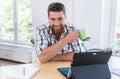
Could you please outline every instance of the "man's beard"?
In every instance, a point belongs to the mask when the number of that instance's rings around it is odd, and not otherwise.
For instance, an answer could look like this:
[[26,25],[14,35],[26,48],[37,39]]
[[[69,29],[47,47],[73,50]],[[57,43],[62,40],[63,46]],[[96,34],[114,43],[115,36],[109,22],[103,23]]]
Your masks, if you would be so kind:
[[52,31],[55,36],[60,36],[64,31],[64,26],[63,25],[55,26],[53,25],[51,28]]

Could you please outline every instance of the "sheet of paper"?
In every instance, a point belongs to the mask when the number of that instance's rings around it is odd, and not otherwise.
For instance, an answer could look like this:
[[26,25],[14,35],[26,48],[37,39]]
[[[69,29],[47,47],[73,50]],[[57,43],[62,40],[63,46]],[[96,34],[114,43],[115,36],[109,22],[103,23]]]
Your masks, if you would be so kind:
[[27,66],[12,66],[10,67],[9,68],[9,72],[7,76],[9,78],[23,79],[30,79],[41,69],[37,67]]
[[120,69],[112,69],[111,72],[112,73],[117,75],[120,76]]

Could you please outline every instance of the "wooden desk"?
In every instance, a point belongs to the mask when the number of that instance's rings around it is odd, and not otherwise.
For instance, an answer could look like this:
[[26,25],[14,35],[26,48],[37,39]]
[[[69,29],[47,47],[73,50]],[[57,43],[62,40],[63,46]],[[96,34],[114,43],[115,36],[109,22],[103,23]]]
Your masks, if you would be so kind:
[[[40,67],[40,71],[31,79],[67,79],[59,72],[58,72],[57,68],[62,67],[69,67],[70,66],[70,62],[66,62],[62,61],[64,62],[56,61],[58,62],[49,62],[44,64],[40,64],[36,63],[37,64],[33,63],[35,64],[27,64],[25,65],[32,66]],[[109,64],[110,69],[116,68],[120,68],[120,57],[111,57],[111,58],[108,64]],[[4,74],[9,71],[7,71],[7,66],[5,70],[5,66],[4,69],[2,66],[0,69],[0,79],[7,79],[4,77],[6,76],[2,74]],[[117,76],[113,74],[112,75],[111,73],[112,77],[111,79],[120,79],[120,77]]]
[[67,79],[59,72],[58,72],[57,68],[62,67],[69,67],[70,66],[70,62],[49,62],[45,64],[41,64],[37,65],[39,64],[34,64],[35,66],[39,66],[40,67],[40,71],[31,79]]

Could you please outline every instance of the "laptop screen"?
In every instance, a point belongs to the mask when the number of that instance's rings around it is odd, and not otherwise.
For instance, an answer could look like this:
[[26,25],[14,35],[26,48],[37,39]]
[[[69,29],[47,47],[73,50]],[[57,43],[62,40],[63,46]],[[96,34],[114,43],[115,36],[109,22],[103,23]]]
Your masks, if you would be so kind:
[[92,52],[88,52],[78,53],[74,53],[73,60],[71,65],[72,67],[79,66],[89,65],[98,64],[106,64],[107,63],[109,59],[112,54],[112,51],[110,50],[102,50],[104,51],[100,51],[96,52],[98,51]]

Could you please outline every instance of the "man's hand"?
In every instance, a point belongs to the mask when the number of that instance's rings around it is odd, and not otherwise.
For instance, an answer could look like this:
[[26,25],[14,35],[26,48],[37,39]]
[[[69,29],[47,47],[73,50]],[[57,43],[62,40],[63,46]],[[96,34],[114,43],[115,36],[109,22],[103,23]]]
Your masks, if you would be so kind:
[[79,34],[78,30],[74,30],[70,32],[69,32],[64,39],[69,43],[71,43],[78,39],[79,35]]

